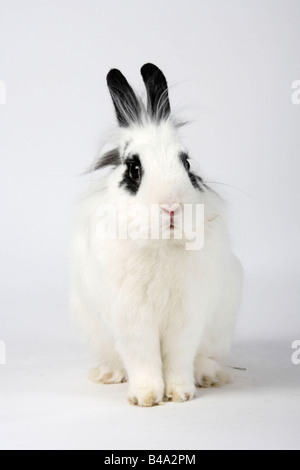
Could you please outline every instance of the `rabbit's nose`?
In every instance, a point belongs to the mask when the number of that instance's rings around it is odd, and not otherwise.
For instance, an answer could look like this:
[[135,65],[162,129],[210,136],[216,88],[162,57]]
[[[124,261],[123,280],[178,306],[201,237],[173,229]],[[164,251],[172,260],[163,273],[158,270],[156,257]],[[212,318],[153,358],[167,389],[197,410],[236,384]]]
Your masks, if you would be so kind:
[[161,209],[165,212],[169,214],[170,218],[170,228],[173,229],[174,227],[174,220],[175,214],[180,208],[180,204],[178,203],[174,203],[170,205],[168,204],[160,204]]
[[160,204],[160,208],[164,211],[170,214],[171,216],[171,213],[174,217],[176,210],[177,212],[180,208],[180,204],[176,202],[177,203],[169,204]]

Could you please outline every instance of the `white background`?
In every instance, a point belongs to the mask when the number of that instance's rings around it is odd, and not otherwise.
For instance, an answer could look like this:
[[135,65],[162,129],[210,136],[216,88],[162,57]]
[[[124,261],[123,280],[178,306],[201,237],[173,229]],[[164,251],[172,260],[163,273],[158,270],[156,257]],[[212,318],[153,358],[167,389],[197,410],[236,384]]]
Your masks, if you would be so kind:
[[[292,103],[292,82],[300,79],[300,0],[294,0],[135,0],[0,0],[0,79],[6,83],[6,105],[0,105],[1,232],[0,299],[0,340],[6,341],[8,365],[0,367],[0,448],[160,448],[164,449],[223,448],[300,448],[300,366],[291,364],[292,342],[300,337],[299,235],[300,171],[300,106]],[[172,108],[180,116],[194,121],[182,130],[184,141],[209,181],[228,199],[234,248],[245,266],[246,282],[233,359],[233,364],[248,368],[246,372],[235,372],[235,383],[223,390],[199,391],[197,400],[183,405],[168,404],[153,410],[137,410],[126,404],[126,386],[97,387],[84,380],[90,361],[70,325],[68,307],[68,249],[74,203],[89,182],[79,175],[92,161],[103,134],[116,123],[105,79],[108,69],[119,67],[137,90],[143,92],[140,66],[149,61],[161,66],[169,81]]]

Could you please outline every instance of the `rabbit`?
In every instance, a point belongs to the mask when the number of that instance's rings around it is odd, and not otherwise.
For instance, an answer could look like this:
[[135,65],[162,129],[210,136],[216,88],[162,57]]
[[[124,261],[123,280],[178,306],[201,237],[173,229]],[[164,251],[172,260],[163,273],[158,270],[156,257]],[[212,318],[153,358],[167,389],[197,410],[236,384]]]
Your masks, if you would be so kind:
[[[136,94],[122,73],[116,69],[110,70],[106,78],[117,120],[117,146],[100,156],[90,171],[108,169],[92,186],[78,204],[71,250],[71,308],[76,323],[99,365],[88,373],[91,381],[103,384],[116,384],[128,381],[128,399],[131,404],[146,407],[156,406],[164,401],[184,402],[193,399],[197,387],[223,386],[232,380],[226,362],[230,351],[242,290],[242,266],[231,250],[226,220],[226,210],[224,200],[205,183],[204,177],[193,170],[193,160],[179,138],[180,123],[172,116],[167,81],[162,71],[154,64],[144,64],[141,71],[147,94],[147,105]],[[188,249],[184,230],[177,224],[187,205],[204,207],[203,221],[199,225],[203,231],[203,242],[198,249]],[[119,236],[103,237],[99,235],[108,219],[102,210],[103,206],[114,208],[119,226],[142,227],[141,233],[133,237]],[[145,237],[149,231],[140,212],[131,211],[139,203],[146,213],[152,206],[152,220],[161,220],[158,238]],[[168,230],[170,236],[162,236]]]

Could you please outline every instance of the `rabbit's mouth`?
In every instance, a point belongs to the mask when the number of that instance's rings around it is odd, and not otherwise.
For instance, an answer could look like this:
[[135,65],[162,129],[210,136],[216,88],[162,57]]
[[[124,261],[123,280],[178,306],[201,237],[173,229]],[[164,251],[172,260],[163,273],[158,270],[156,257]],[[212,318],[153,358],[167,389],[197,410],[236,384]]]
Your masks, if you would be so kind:
[[170,229],[173,230],[174,230],[175,226],[174,225],[174,211],[171,211],[170,214]]

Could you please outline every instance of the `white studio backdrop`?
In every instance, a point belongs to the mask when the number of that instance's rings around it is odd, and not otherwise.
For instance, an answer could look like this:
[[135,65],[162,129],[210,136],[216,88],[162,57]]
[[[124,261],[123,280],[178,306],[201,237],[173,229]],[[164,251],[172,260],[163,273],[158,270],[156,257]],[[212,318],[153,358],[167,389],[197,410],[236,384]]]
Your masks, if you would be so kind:
[[106,85],[106,73],[113,67],[121,69],[136,90],[144,92],[139,68],[146,62],[153,62],[163,70],[169,80],[171,104],[177,115],[192,122],[181,130],[184,142],[214,188],[228,199],[233,245],[245,268],[245,291],[238,329],[238,338],[253,338],[263,342],[283,337],[286,342],[285,356],[289,360],[291,342],[300,338],[300,251],[299,247],[300,229],[300,103],[292,99],[294,83],[300,79],[300,0],[157,0],[0,0],[0,192],[2,228],[0,234],[0,339],[6,343],[8,356],[27,350],[34,354],[49,345],[49,362],[52,341],[74,341],[68,310],[68,249],[75,201],[88,184],[88,178],[79,176],[93,160],[102,136],[115,125],[113,108]]
[[298,0],[232,1],[158,1],[44,0],[0,0],[0,79],[5,85],[7,103],[0,106],[1,204],[1,315],[7,317],[14,302],[25,303],[45,294],[67,306],[68,278],[68,247],[74,202],[88,182],[78,175],[91,163],[103,134],[116,123],[105,79],[110,67],[120,68],[137,90],[144,92],[139,67],[150,60],[163,69],[170,82],[171,104],[179,116],[191,120],[192,124],[183,129],[183,136],[192,156],[197,159],[208,180],[222,183],[213,186],[228,198],[234,246],[244,265],[250,281],[245,291],[249,294],[240,323],[242,330],[262,334],[299,334],[299,276],[300,254],[298,243],[300,233],[299,200],[300,106],[292,103],[292,85],[300,76],[299,46],[300,42],[300,4]]

